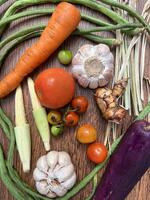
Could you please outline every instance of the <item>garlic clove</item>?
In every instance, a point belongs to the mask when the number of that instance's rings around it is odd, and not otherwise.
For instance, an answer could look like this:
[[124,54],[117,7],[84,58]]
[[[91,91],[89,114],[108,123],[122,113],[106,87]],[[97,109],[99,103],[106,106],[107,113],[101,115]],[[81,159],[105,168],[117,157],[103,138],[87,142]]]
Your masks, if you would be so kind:
[[83,58],[85,58],[93,56],[95,52],[93,50],[93,45],[89,44],[86,44],[82,46],[81,47],[78,51],[79,54],[82,55]]
[[37,168],[36,167],[33,173],[33,177],[35,181],[39,181],[43,180],[47,178],[47,175],[43,172],[41,171]]
[[47,181],[49,181],[49,179],[53,179],[52,180],[56,178],[54,173],[52,169],[50,168],[47,173],[48,174],[48,178]]
[[65,166],[56,171],[54,171],[55,175],[57,178],[59,182],[61,182],[65,181],[71,177],[74,172],[74,168],[73,164],[69,164],[71,165]]
[[62,197],[60,196],[64,196],[67,192],[67,188],[66,190],[62,185],[61,186],[59,182],[58,184],[58,182],[54,180],[55,181],[52,181],[50,185],[49,186],[49,187],[52,192],[56,193],[56,195]]
[[68,190],[72,188],[76,181],[76,173],[74,172],[72,176],[67,180],[66,181],[61,183],[62,187],[63,186]]
[[54,169],[58,161],[58,152],[56,151],[50,151],[47,155],[46,157],[47,159],[48,166],[52,169]]
[[71,164],[71,160],[70,155],[66,152],[62,151],[60,152],[59,153],[58,162],[60,166],[65,166]]
[[[111,53],[109,54],[107,55],[109,56],[102,56],[99,58],[101,62],[105,67],[106,68],[107,67],[108,68],[112,68],[113,67],[114,68],[113,62],[114,64],[114,59],[112,53]],[[112,65],[113,65],[113,66],[112,67]]]
[[78,82],[81,86],[85,88],[88,87],[88,86],[90,82],[89,77],[88,79],[87,75],[84,74],[79,77],[78,78]]
[[110,49],[107,45],[103,44],[99,44],[93,47],[93,48],[95,52],[96,55],[101,57],[102,56],[106,56],[107,58],[108,53],[109,55]]
[[[110,65],[110,67],[109,68],[105,68],[104,72],[103,72],[103,76],[105,77],[106,80],[110,81],[110,79],[112,78],[113,75],[113,65]],[[111,67],[112,66],[112,67]]]
[[84,60],[83,56],[79,53],[78,53],[73,57],[72,61],[72,65],[83,65]]
[[91,77],[90,79],[89,88],[92,89],[96,89],[98,86],[98,80],[99,82],[98,78]]
[[45,172],[46,173],[49,167],[48,166],[46,156],[43,156],[39,158],[37,162],[37,168],[41,171]]
[[78,77],[85,73],[84,66],[82,65],[74,65],[72,68],[72,73],[75,78],[79,78]]
[[40,194],[47,195],[48,191],[49,191],[48,186],[46,181],[39,181],[41,182],[36,182],[36,188],[37,190]]
[[53,192],[49,190],[49,191],[46,196],[50,198],[55,198],[57,195]]

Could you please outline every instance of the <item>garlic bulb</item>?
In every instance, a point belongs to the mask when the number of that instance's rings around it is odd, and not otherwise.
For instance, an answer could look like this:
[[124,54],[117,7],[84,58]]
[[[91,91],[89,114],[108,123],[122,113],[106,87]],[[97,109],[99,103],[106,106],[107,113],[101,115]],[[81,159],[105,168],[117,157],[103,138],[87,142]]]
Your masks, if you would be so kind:
[[72,188],[76,181],[76,175],[73,164],[72,163],[69,154],[63,151],[60,152],[56,151],[50,151],[48,154],[43,156],[38,159],[36,167],[33,173],[33,177],[36,183],[36,188],[38,192],[51,198],[54,198],[58,196],[60,197],[66,194],[68,190]]
[[74,76],[78,81],[81,86],[85,88],[88,87],[92,89],[96,89],[97,87],[101,87],[106,85],[109,82],[113,75],[114,65],[114,59],[113,55],[110,51],[109,47],[108,46],[104,44],[95,45],[86,44],[81,47],[77,52],[72,61],[72,73]]

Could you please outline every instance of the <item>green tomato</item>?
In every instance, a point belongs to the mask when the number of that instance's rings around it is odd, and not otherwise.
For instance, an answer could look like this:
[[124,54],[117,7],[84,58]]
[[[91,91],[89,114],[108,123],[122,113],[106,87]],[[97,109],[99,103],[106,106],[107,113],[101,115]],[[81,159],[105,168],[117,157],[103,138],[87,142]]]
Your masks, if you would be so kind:
[[51,133],[53,136],[57,136],[63,133],[63,128],[64,130],[63,126],[55,125],[54,124],[51,128]]
[[73,56],[71,51],[67,50],[61,50],[58,54],[58,58],[61,64],[67,65],[71,63],[72,59]]

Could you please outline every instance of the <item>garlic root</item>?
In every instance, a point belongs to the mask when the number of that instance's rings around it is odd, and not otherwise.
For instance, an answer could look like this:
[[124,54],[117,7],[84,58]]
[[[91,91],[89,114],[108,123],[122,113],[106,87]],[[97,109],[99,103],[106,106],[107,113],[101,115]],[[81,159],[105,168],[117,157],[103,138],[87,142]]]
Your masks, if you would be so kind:
[[125,116],[127,112],[127,110],[122,106],[118,105],[118,98],[122,95],[126,88],[128,79],[122,79],[115,83],[113,89],[111,89],[106,87],[102,88],[98,88],[95,95],[98,106],[102,113],[104,118],[107,120],[114,122],[118,124],[121,123]]

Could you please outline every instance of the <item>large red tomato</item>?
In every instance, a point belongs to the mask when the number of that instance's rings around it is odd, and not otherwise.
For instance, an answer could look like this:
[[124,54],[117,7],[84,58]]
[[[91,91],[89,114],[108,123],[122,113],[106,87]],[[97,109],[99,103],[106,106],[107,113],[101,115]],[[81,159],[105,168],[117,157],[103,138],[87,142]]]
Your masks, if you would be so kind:
[[69,103],[72,99],[75,93],[75,82],[71,74],[62,68],[50,68],[46,70],[45,70],[39,74],[35,81],[35,89],[38,97],[42,105],[48,108],[55,109],[61,108],[62,107]]

